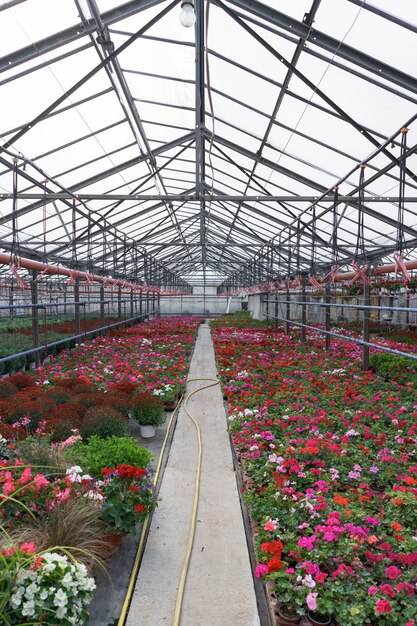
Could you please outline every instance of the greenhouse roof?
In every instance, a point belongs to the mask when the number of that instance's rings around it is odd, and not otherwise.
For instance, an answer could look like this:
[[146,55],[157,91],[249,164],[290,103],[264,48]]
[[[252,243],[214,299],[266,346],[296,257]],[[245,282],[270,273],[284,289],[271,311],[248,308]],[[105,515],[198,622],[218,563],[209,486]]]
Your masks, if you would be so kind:
[[417,78],[414,71],[417,52],[417,17],[414,0],[296,0],[195,0],[196,27],[185,28],[180,24],[181,0],[131,0],[123,3],[107,0],[9,0],[0,5],[0,96],[1,100],[0,189],[0,247],[3,251],[45,261],[94,270],[98,275],[124,273],[131,279],[145,279],[150,266],[175,275],[191,284],[221,284],[259,263],[263,277],[329,269],[334,264],[348,269],[355,258],[380,263],[397,251],[411,259],[417,242]]

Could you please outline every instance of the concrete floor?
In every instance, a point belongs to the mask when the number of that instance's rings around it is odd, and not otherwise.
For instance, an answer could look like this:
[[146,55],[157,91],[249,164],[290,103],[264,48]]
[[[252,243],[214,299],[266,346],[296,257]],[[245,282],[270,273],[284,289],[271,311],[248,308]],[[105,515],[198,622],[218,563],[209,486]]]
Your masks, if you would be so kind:
[[[226,417],[220,389],[219,385],[191,397],[188,407],[199,423],[202,431],[203,457],[198,521],[192,557],[186,583],[181,622],[181,626],[256,626],[260,624],[240,505],[226,424]],[[126,626],[158,626],[172,623],[178,586],[186,550],[192,510],[197,453],[196,432],[193,424],[181,409],[161,487],[158,507],[154,514]],[[208,325],[204,324],[200,328],[188,378],[215,377],[216,371],[213,346]],[[187,387],[188,392],[205,384],[204,382],[191,382]]]
[[[141,526],[138,525],[137,534],[124,537],[120,550],[105,563],[108,576],[96,568],[94,572],[96,579],[97,586],[92,602],[89,606],[90,619],[89,626],[116,626],[123,605],[139,541]],[[136,438],[139,445],[149,450],[153,454],[153,459],[150,465],[155,471],[171,413],[167,411],[167,418],[165,424],[157,429],[155,438],[146,439],[140,438],[140,429],[138,423],[132,418],[129,422],[129,435]]]

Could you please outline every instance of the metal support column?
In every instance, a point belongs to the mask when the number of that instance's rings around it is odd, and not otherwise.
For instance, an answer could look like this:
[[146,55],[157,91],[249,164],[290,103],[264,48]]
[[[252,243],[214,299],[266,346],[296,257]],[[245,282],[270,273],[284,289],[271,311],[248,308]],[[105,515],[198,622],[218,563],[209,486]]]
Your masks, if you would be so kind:
[[[80,313],[80,304],[79,306],[80,298],[80,294],[79,290],[80,284],[80,279],[76,277],[74,284],[74,306],[75,328],[75,333],[77,336],[81,334]],[[77,339],[77,343],[81,340]]]
[[121,303],[122,289],[120,285],[118,288],[117,300],[118,302],[118,321],[121,321],[122,317],[122,301]]
[[288,286],[287,285],[286,296],[286,320],[284,326],[284,332],[288,335],[290,332],[290,323],[289,323],[291,312],[290,298],[290,294]]
[[105,315],[104,294],[104,284],[100,284],[99,296],[100,300],[100,327],[103,328],[105,324]]
[[275,303],[274,307],[275,321],[275,330],[279,329],[278,328],[278,291],[276,291],[275,294]]
[[[364,309],[363,314],[363,330],[362,337],[364,342],[369,342],[370,334],[370,313],[369,309]],[[369,345],[363,345],[362,356],[362,369],[365,371],[369,369]],[[370,306],[371,299],[370,294],[370,285],[366,283],[364,286],[363,301],[363,306]]]
[[307,322],[307,318],[306,295],[306,277],[303,275],[301,279],[302,293],[301,299],[302,301],[302,312],[301,321],[303,325],[301,328],[301,340],[304,344],[306,341],[306,330],[305,326]]
[[[38,275],[38,270],[32,270],[31,297],[31,301],[33,306],[32,311],[32,327],[33,347],[35,348],[39,347],[39,326],[38,307],[34,305],[38,305],[38,295],[37,284],[36,279]],[[39,352],[35,352],[35,366],[39,368],[40,362],[40,357]]]
[[[195,120],[196,130],[196,192],[198,197],[205,195],[205,95],[205,71],[204,58],[205,50],[204,45],[205,29],[204,0],[195,0],[194,6],[196,15],[195,38],[196,67],[195,80],[195,106],[196,116]],[[206,245],[207,241],[206,232],[206,199],[200,198],[200,236],[199,241],[201,248],[201,258],[203,273],[203,292],[204,308],[205,310],[206,287]]]
[[134,295],[133,288],[131,288],[130,293],[130,318],[133,318],[134,316]]
[[[325,329],[329,334],[331,327],[331,314],[330,303],[331,299],[330,288],[330,284],[326,282],[325,293],[325,302],[327,305],[325,309]],[[330,335],[326,333],[325,338],[325,349],[327,352],[330,348]]]

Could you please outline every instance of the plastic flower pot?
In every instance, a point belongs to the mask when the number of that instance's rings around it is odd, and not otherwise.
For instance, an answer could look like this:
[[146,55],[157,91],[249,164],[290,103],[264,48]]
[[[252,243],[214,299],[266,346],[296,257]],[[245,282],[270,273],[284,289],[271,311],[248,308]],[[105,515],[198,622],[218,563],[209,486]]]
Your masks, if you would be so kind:
[[156,432],[156,428],[153,426],[140,424],[140,434],[142,438],[151,438],[155,436]]
[[276,624],[279,626],[291,626],[295,624],[300,624],[301,617],[292,609],[284,604],[280,605],[275,608]]
[[119,549],[124,538],[125,534],[118,534],[110,533],[103,536],[103,541],[104,545],[102,554],[102,558],[106,560],[115,554]]
[[332,616],[324,616],[316,614],[312,611],[308,611],[308,617],[311,623],[315,626],[330,626],[332,623]]

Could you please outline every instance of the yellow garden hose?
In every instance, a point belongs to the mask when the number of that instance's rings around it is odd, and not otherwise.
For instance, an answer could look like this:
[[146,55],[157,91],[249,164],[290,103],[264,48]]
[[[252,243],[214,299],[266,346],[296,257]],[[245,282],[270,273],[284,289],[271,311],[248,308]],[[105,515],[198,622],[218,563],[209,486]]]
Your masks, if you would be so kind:
[[[198,452],[195,482],[195,488],[190,528],[186,554],[181,574],[180,582],[177,594],[174,617],[172,622],[172,626],[179,626],[181,617],[181,613],[186,580],[191,556],[195,533],[197,517],[200,488],[201,467],[202,459],[202,444],[200,427],[196,420],[187,408],[189,399],[195,394],[203,390],[215,386],[221,382],[216,378],[205,378],[190,378],[186,382],[211,381],[209,384],[189,392],[186,397],[184,403],[184,410],[193,423],[197,432]],[[117,626],[124,626],[126,621],[128,611],[136,581],[144,546],[145,539],[149,523],[149,518],[147,518],[143,525],[126,595],[121,611]],[[154,485],[156,485],[158,478],[166,445],[169,435],[174,417],[178,411],[181,401],[181,399],[171,416],[162,446],[154,478]]]
[[209,384],[194,390],[187,394],[184,404],[184,410],[193,423],[197,431],[198,451],[198,455],[195,480],[195,488],[192,515],[186,554],[181,574],[179,588],[177,594],[174,617],[172,622],[172,626],[179,626],[181,617],[181,613],[185,586],[192,550],[195,535],[198,507],[200,488],[201,467],[202,457],[202,451],[201,430],[199,425],[193,415],[188,411],[187,407],[189,399],[195,394],[203,390],[221,383],[217,378],[192,378],[186,382],[207,381],[212,381]]
[[[133,593],[141,559],[146,535],[149,523],[149,518],[146,518],[142,526],[138,547],[132,569],[126,594],[118,621],[116,626],[124,626],[126,620],[129,607]],[[177,413],[182,400],[182,396],[170,417],[161,449],[153,481],[154,487],[157,484],[163,457],[173,421]]]

